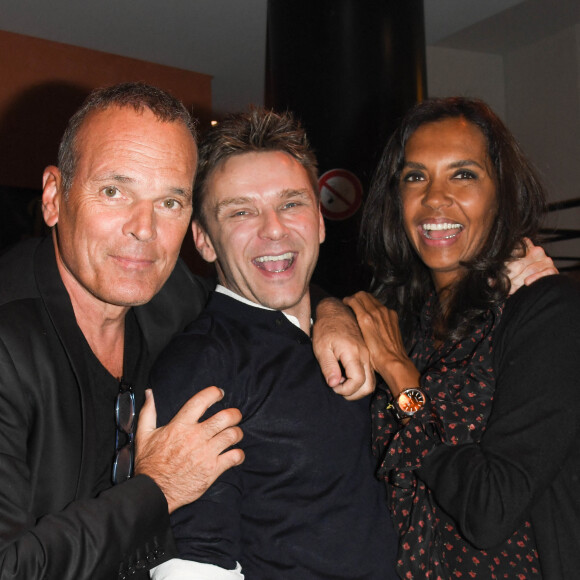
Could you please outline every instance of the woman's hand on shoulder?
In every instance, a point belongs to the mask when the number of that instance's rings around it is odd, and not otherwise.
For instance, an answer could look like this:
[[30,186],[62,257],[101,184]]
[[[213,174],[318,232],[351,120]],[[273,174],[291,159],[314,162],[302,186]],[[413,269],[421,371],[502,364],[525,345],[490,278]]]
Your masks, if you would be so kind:
[[388,385],[393,395],[396,396],[404,389],[418,385],[420,376],[417,370],[407,355],[400,331],[397,313],[381,304],[377,299],[367,292],[359,292],[354,295],[344,299],[344,303],[352,309],[356,317],[371,358],[371,363],[373,367],[382,377]]

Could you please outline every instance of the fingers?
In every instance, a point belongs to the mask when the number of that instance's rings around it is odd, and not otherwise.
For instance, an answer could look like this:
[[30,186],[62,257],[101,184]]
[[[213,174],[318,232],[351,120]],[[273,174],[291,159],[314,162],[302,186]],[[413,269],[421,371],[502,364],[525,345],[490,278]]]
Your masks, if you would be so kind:
[[367,298],[366,292],[359,292],[351,296],[343,298],[343,302],[353,310],[360,309]]
[[191,446],[195,445],[202,441],[207,441],[209,449],[216,454],[220,454],[230,447],[240,442],[243,436],[242,428],[236,427],[242,418],[241,412],[234,408],[223,409],[201,422],[199,420],[209,407],[223,398],[223,391],[213,386],[201,391],[189,399],[166,427],[170,429],[179,429],[179,433],[185,430],[182,436],[186,439],[191,439]]
[[[245,455],[243,449],[235,448],[228,451],[219,455],[217,462],[216,473],[216,478],[223,474],[226,471],[231,468],[241,464],[245,459]],[[241,428],[236,430],[241,433]],[[241,440],[241,435],[239,439]]]
[[[336,393],[341,395],[350,400],[359,399],[373,392],[375,384],[374,381],[374,374],[371,368],[368,355],[368,351],[366,349],[358,349],[354,352],[351,344],[345,344],[345,350],[341,350],[337,345],[337,350],[330,355],[332,358],[325,367],[324,361],[319,361],[320,366],[327,383]],[[327,374],[326,369],[331,369],[331,373]]]
[[210,386],[198,392],[187,401],[176,415],[175,419],[188,423],[196,423],[205,412],[214,404],[223,398],[223,391],[215,386]]
[[372,315],[377,311],[385,310],[385,307],[373,296],[367,292],[361,291],[349,297],[344,298],[343,302],[348,306],[349,306],[354,313],[360,326],[361,319],[366,318],[370,320]]
[[[202,429],[205,435],[208,440],[216,435],[221,434],[225,430],[239,423],[242,418],[241,412],[237,409],[232,408],[222,410],[200,423],[199,421],[209,408],[223,398],[224,392],[220,389],[214,386],[210,386],[200,391],[190,398],[182,407],[169,424],[180,424],[186,427],[194,425]],[[231,437],[231,433],[227,433],[230,438],[229,443],[223,447],[225,448],[236,443],[241,439],[241,430],[238,429],[239,433],[239,439]]]
[[395,312],[386,308],[373,296],[365,292],[360,292],[350,297],[344,299],[345,303],[352,309],[354,313],[367,346],[372,354],[374,343],[381,343],[387,337],[386,334],[395,327],[398,331],[398,319]]
[[544,249],[540,246],[534,246],[530,241],[528,252],[522,273],[526,286],[530,284],[542,277],[550,275],[558,274],[558,271],[550,257],[546,255]]
[[230,408],[221,411],[200,424],[207,436],[211,437],[211,441],[217,454],[216,473],[216,477],[219,477],[224,471],[242,463],[245,458],[244,450],[236,448],[229,449],[241,441],[243,437],[243,431],[238,425],[242,418],[241,412],[238,409]]
[[542,277],[558,273],[551,258],[546,255],[544,249],[540,246],[535,246],[527,237],[525,240],[526,250],[526,255],[506,264],[507,272],[511,284],[509,294],[511,295],[524,285],[529,285]]
[[243,435],[242,430],[236,426],[242,419],[241,413],[238,409],[230,408],[219,412],[199,424],[199,426],[203,431],[207,440],[213,439],[215,451],[220,453],[226,449],[236,444],[242,439]]
[[[343,303],[335,299],[326,299],[321,302],[317,309],[317,320],[313,329],[313,346],[315,354],[328,385],[341,395],[357,398],[369,393],[374,386],[374,378],[370,371],[369,354],[353,314]],[[362,388],[360,396],[355,394]]]
[[337,388],[343,384],[345,380],[342,374],[342,370],[340,366],[337,358],[332,350],[323,350],[318,356],[318,361],[323,375],[328,385],[338,391]]
[[215,387],[209,387],[199,392],[190,399],[167,425],[156,428],[156,413],[152,393],[146,393],[146,401],[141,412],[136,439],[135,473],[147,475],[155,481],[165,495],[170,513],[176,509],[199,498],[207,489],[224,471],[244,461],[243,450],[230,448],[239,443],[243,436],[241,428],[237,426],[241,419],[241,413],[236,409],[223,409],[202,422],[198,421],[208,408],[223,398],[223,391]]
[[358,400],[373,393],[376,386],[375,374],[369,364],[363,366],[363,375],[351,378],[347,378],[343,383],[333,390],[345,397],[346,400]]
[[366,371],[363,363],[359,356],[352,356],[352,353],[346,352],[338,355],[344,370],[343,380],[333,389],[338,393],[342,395],[351,395],[366,382]]
[[141,410],[137,427],[137,436],[141,435],[142,436],[146,433],[155,430],[156,426],[156,412],[153,394],[150,388],[145,391],[145,402]]
[[533,274],[531,274],[525,277],[524,282],[525,285],[528,286],[541,278],[546,276],[559,274],[558,269],[554,266],[550,266],[552,267],[547,267]]

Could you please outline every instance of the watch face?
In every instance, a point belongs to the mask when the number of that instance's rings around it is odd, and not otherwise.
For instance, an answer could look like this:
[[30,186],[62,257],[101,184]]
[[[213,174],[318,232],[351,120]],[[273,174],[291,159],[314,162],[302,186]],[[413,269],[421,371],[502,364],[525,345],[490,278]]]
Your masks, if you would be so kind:
[[422,390],[410,388],[402,392],[397,401],[397,404],[402,413],[411,415],[413,414],[423,407],[425,403],[425,397]]

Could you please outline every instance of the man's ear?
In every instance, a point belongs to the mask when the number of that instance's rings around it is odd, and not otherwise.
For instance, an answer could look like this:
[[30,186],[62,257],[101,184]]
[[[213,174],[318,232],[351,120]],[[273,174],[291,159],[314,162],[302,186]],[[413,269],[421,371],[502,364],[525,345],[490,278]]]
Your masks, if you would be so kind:
[[324,219],[320,206],[319,207],[319,243],[322,244],[325,240],[325,224]]
[[62,200],[61,195],[61,185],[62,179],[60,171],[56,166],[48,166],[44,171],[43,178],[42,211],[45,223],[51,228],[57,223],[59,218],[60,204]]
[[192,227],[193,239],[197,250],[204,260],[211,263],[217,260],[217,256],[210,238],[206,231],[199,223],[194,220],[192,223]]

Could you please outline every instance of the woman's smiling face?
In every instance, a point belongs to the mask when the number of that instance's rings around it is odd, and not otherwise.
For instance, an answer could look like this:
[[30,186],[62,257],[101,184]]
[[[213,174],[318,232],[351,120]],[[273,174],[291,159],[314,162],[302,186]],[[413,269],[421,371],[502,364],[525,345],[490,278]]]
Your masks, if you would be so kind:
[[404,163],[400,178],[400,188],[404,225],[408,238],[421,259],[430,270],[437,292],[453,283],[463,275],[464,269],[461,263],[472,259],[483,246],[497,212],[496,183],[492,164],[488,156],[486,139],[480,129],[463,118],[459,117],[423,124],[413,134],[406,143]]

